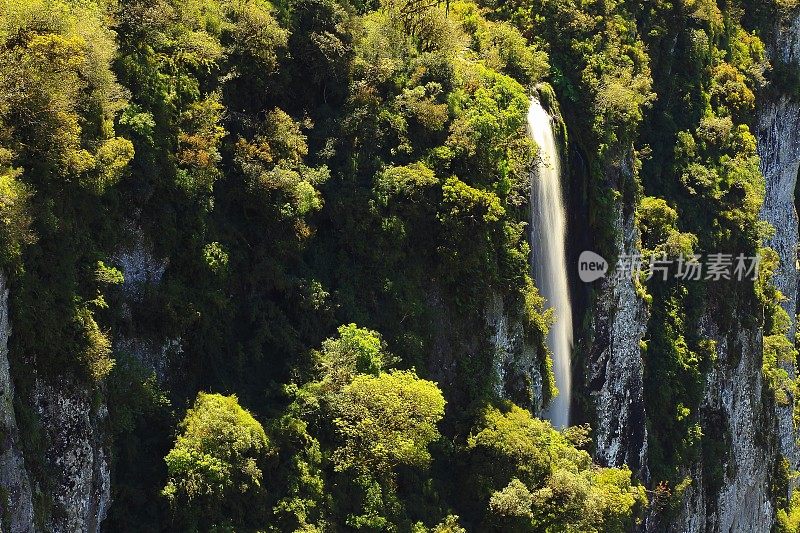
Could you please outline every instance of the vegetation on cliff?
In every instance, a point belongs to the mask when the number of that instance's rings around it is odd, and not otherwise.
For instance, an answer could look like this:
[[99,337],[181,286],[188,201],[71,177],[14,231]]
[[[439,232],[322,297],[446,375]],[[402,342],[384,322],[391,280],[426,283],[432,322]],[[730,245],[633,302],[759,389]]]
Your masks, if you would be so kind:
[[[771,229],[758,219],[765,192],[753,133],[756,96],[776,85],[760,36],[769,17],[795,9],[791,2],[558,0],[418,2],[411,0],[21,0],[0,5],[0,264],[11,279],[11,362],[27,466],[40,492],[37,521],[62,511],[47,500],[48,472],[41,427],[29,400],[37,381],[77,383],[108,406],[113,478],[108,530],[364,531],[627,531],[649,506],[643,481],[656,490],[656,511],[675,503],[699,454],[727,454],[723,428],[701,427],[704,377],[717,358],[716,343],[701,328],[703,313],[714,316],[722,338],[742,324],[764,334],[763,376],[774,403],[793,403],[797,387],[786,368],[797,361],[781,296],[769,280],[777,259],[762,245]],[[569,133],[575,179],[585,179],[586,227],[597,250],[614,260],[616,209],[635,210],[644,255],[762,254],[764,269],[753,282],[653,281],[644,285],[651,312],[643,351],[650,480],[633,479],[630,470],[592,464],[590,427],[556,429],[537,417],[537,404],[557,394],[545,341],[552,314],[531,279],[527,231],[530,173],[538,153],[526,130],[526,114],[533,91],[558,100]],[[503,393],[485,310],[499,297],[511,323],[521,324],[532,372]],[[163,267],[125,279],[133,246],[137,257]],[[797,504],[782,499],[779,522],[790,530],[797,521]],[[711,464],[708,478],[713,485],[723,475]]]

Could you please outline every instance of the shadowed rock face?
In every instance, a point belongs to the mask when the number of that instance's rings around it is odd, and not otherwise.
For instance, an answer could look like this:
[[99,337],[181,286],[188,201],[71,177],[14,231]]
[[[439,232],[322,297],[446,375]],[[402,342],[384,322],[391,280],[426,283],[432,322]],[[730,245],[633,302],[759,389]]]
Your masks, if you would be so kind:
[[41,421],[46,449],[43,457],[49,477],[47,485],[39,485],[38,490],[45,493],[40,496],[52,502],[53,511],[46,517],[34,516],[32,486],[23,455],[14,409],[14,391],[10,375],[8,352],[8,342],[11,332],[8,310],[8,290],[5,276],[0,274],[0,415],[2,438],[0,445],[0,486],[2,490],[0,504],[8,520],[0,529],[14,533],[34,532],[37,518],[43,519],[47,529],[54,532],[98,532],[110,503],[110,472],[103,428],[107,414],[104,402],[95,402],[91,394],[84,387],[67,380],[48,384],[36,378],[31,402]]
[[148,285],[155,286],[160,284],[165,271],[169,264],[169,259],[156,257],[152,250],[152,246],[141,229],[131,223],[129,230],[131,239],[112,256],[112,263],[122,271],[124,278],[122,289],[124,298],[121,311],[125,322],[125,327],[113,333],[113,346],[115,353],[131,355],[146,368],[154,372],[160,383],[166,382],[170,376],[170,361],[183,352],[181,339],[148,338],[141,335],[131,311],[131,304],[141,301],[142,295]]
[[[695,464],[686,466],[683,474],[692,478],[692,484],[685,492],[680,511],[669,519],[654,514],[648,517],[644,527],[648,531],[701,532],[769,532],[774,519],[775,509],[771,499],[769,479],[778,454],[774,441],[776,418],[771,406],[763,402],[762,353],[762,336],[760,330],[742,326],[727,335],[721,335],[709,310],[700,326],[703,336],[717,342],[717,362],[707,375],[701,409],[701,423],[704,433],[712,433],[723,445],[724,451],[701,459]],[[643,481],[648,482],[646,416],[643,395],[643,361],[639,343],[646,333],[648,313],[631,280],[611,277],[601,282],[592,316],[587,364],[587,388],[593,399],[596,417],[593,423],[596,444],[595,459],[601,464],[611,466],[628,465]],[[638,236],[633,213],[626,215],[624,207],[619,204],[616,223],[618,254],[635,254],[638,250]],[[720,467],[722,479],[712,479],[704,465]]]
[[34,531],[32,497],[30,483],[25,465],[14,408],[14,390],[10,374],[8,343],[11,332],[8,302],[9,292],[5,276],[0,272],[0,487],[2,491],[0,495],[0,515],[8,515],[10,522],[2,525],[9,528],[12,533],[25,533]]
[[798,220],[794,202],[794,194],[800,162],[800,102],[796,102],[784,95],[763,100],[759,111],[757,135],[761,169],[765,177],[766,187],[766,195],[761,215],[763,219],[771,223],[775,229],[775,234],[767,244],[778,252],[782,263],[775,274],[774,281],[787,298],[784,307],[793,320],[796,313],[797,289],[796,251],[798,242]]
[[[800,102],[790,96],[772,91],[765,94],[759,102],[757,129],[758,150],[766,185],[766,194],[761,218],[771,223],[776,232],[767,244],[777,252],[780,258],[780,264],[773,281],[786,298],[783,306],[793,323],[788,337],[793,341],[796,329],[795,318],[797,311],[798,285],[798,273],[796,267],[798,243],[798,216],[795,205],[795,192],[800,162]],[[766,43],[770,59],[800,66],[800,14],[787,22],[778,22],[773,34],[773,40]],[[785,406],[776,406],[780,451],[794,470],[800,466],[791,403]],[[790,364],[783,364],[784,369],[794,378],[796,369]]]

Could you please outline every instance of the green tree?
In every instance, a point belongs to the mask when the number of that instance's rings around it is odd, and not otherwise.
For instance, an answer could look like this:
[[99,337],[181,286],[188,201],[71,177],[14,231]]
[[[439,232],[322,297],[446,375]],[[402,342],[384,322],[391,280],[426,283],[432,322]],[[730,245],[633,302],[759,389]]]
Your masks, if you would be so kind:
[[308,236],[308,228],[303,222],[303,217],[321,209],[323,204],[322,197],[317,188],[329,178],[328,167],[309,168],[303,162],[308,153],[307,137],[301,132],[301,124],[295,121],[283,110],[276,108],[269,113],[256,134],[249,141],[241,137],[236,145],[234,159],[244,176],[245,182],[255,201],[255,207],[269,215],[296,222],[299,235]]
[[510,404],[504,411],[494,407],[487,408],[475,431],[468,439],[467,448],[472,455],[474,483],[489,509],[485,522],[503,530],[524,531],[575,531],[598,532],[612,531],[621,533],[628,530],[647,501],[643,487],[632,485],[629,469],[600,468],[593,464],[588,453],[575,447],[568,437],[584,441],[581,431],[557,432],[548,422],[535,418],[526,410]]
[[678,213],[661,198],[649,197],[644,197],[640,202],[637,214],[641,233],[643,253],[644,256],[666,254],[672,257],[683,255],[685,259],[691,256],[697,244],[697,238],[689,233],[682,233],[677,230]]
[[[32,243],[34,239],[30,228],[31,220],[28,203],[32,192],[19,178],[22,173],[21,169],[11,168],[12,153],[0,146],[0,260],[5,267],[12,267],[20,258],[24,245]],[[0,130],[3,125],[0,121]]]
[[377,376],[395,360],[387,351],[384,343],[378,333],[364,328],[360,328],[355,324],[349,324],[338,327],[338,337],[326,339],[322,344],[321,350],[315,352],[314,355],[324,386],[329,387],[338,392],[359,374]]
[[481,10],[474,2],[454,2],[451,9],[455,19],[460,21],[463,29],[470,37],[470,45],[488,67],[512,77],[523,85],[534,86],[546,76],[550,68],[547,53],[541,50],[535,43],[529,44],[516,27],[505,21],[492,21],[481,16]]
[[780,509],[777,511],[775,531],[778,533],[796,533],[800,532],[800,493],[795,492],[793,495],[790,503],[786,509]]
[[200,392],[180,425],[181,431],[172,450],[165,457],[169,479],[163,491],[178,516],[190,523],[210,525],[231,517],[237,519],[244,515],[248,505],[258,501],[254,499],[264,490],[262,469],[266,458],[271,452],[270,442],[261,424],[246,410],[239,405],[236,396],[225,396]]
[[327,504],[330,499],[330,492],[325,483],[323,455],[323,450],[320,440],[312,434],[314,428],[307,420],[309,411],[319,409],[319,400],[306,390],[293,386],[287,386],[286,391],[293,400],[283,415],[273,423],[272,430],[284,458],[277,473],[284,478],[285,493],[281,494],[273,509],[275,524],[281,531],[324,531],[325,519],[329,510]]
[[424,196],[425,191],[438,183],[433,171],[423,163],[419,162],[409,165],[388,167],[378,174],[374,188],[376,196],[382,205],[387,206],[391,203],[402,201],[412,202],[419,202]]
[[333,454],[337,469],[342,470],[353,468],[357,471],[370,472],[383,476],[391,476],[394,468],[401,465],[421,468],[427,466],[431,458],[427,446],[440,436],[436,426],[444,414],[445,399],[435,383],[418,378],[413,371],[396,371],[375,376],[359,375],[342,390],[341,396],[335,401],[335,426],[345,443]]

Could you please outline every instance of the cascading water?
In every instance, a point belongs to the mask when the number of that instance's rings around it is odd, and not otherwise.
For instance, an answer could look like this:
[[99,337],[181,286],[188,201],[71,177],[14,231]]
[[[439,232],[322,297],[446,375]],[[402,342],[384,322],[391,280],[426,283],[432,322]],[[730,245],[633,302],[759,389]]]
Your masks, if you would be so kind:
[[554,374],[559,394],[550,404],[545,415],[556,428],[565,427],[569,424],[569,410],[571,394],[571,381],[570,362],[572,346],[572,316],[568,285],[566,257],[566,217],[560,180],[560,160],[551,117],[535,98],[531,103],[528,114],[529,132],[540,149],[540,160],[532,176],[531,191],[531,219],[534,277],[541,294],[555,311],[555,321],[548,334],[547,343],[552,353]]

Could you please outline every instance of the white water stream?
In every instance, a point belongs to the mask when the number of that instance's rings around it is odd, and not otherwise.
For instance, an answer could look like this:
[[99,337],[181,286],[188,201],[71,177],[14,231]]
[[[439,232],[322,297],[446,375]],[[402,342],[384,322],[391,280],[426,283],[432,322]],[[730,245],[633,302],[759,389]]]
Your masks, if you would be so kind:
[[555,312],[555,321],[548,334],[547,343],[553,357],[553,368],[559,395],[552,401],[545,414],[556,428],[566,427],[569,423],[569,410],[571,395],[571,380],[570,361],[573,341],[572,316],[568,285],[566,257],[566,215],[561,187],[560,160],[551,117],[535,98],[531,103],[528,114],[529,133],[540,148],[540,160],[532,176],[531,197],[532,262],[534,279],[542,295]]

